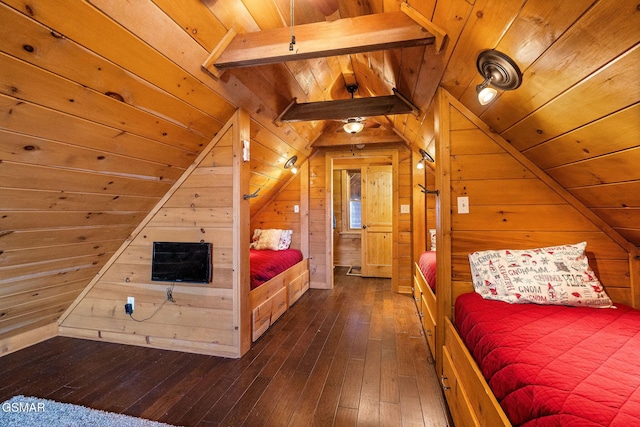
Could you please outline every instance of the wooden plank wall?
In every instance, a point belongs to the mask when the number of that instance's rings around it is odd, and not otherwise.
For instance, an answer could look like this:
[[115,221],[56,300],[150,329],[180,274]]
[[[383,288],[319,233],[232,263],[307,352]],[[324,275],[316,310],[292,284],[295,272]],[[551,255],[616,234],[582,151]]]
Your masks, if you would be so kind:
[[[299,195],[295,196],[292,192],[299,192],[300,184],[299,177],[296,183],[291,183],[292,175],[290,170],[284,169],[284,165],[288,159],[294,155],[299,156],[296,165],[299,170],[305,162],[305,157],[280,136],[256,121],[252,120],[251,125],[250,155],[251,161],[250,193],[259,190],[258,197],[250,199],[251,213],[252,218],[259,214],[263,218],[264,212],[274,209],[279,212],[294,212],[288,202],[298,200],[299,205]],[[281,201],[278,205],[267,207],[267,205],[272,203],[276,197]],[[295,223],[295,218],[286,218],[285,223],[291,219]],[[283,190],[284,186],[290,187]],[[252,224],[251,231],[255,228]],[[268,222],[272,220],[264,218]],[[287,194],[282,194],[284,190]]]
[[290,178],[289,182],[285,184],[272,200],[268,200],[262,203],[264,207],[254,215],[251,216],[251,236],[256,228],[266,229],[270,228],[289,229],[293,230],[292,237],[291,248],[302,249],[302,242],[301,211],[294,213],[294,206],[297,205],[300,209],[301,203],[301,172]]
[[[441,228],[438,232],[438,301],[438,349],[442,344],[444,317],[452,317],[452,307],[459,294],[473,291],[468,254],[474,251],[505,248],[522,249],[586,241],[590,264],[613,300],[633,306],[639,284],[632,273],[633,246],[609,227],[502,138],[494,133],[472,113],[442,89],[436,116],[440,122],[441,133],[437,135],[438,162],[436,168],[441,193],[437,201],[437,220]],[[457,199],[461,195],[469,198],[470,214],[457,214]]]
[[[447,253],[438,251],[439,274],[438,279],[438,297],[450,291],[450,304],[444,307],[440,317],[451,316],[451,307],[458,295],[473,290],[467,255],[472,251],[508,248],[521,249],[587,241],[587,253],[592,267],[614,301],[634,305],[634,291],[632,287],[630,256],[633,252],[633,246],[605,224],[517,151],[511,149],[508,143],[494,133],[468,110],[443,90],[440,95],[443,99],[438,117],[442,122],[441,129],[450,129],[446,134],[438,135],[440,155],[449,152],[447,157],[439,156],[436,173],[451,178],[449,182],[442,178],[440,191],[451,188],[450,206],[440,206],[441,223],[445,224],[450,221],[450,230],[439,230],[439,237],[450,238],[451,252]],[[457,199],[460,195],[469,197],[470,214],[457,214]],[[452,273],[447,276],[447,267],[450,263]]]
[[413,193],[412,153],[405,145],[397,144],[387,145],[381,144],[373,148],[367,147],[363,150],[352,151],[347,148],[343,150],[335,149],[324,149],[310,159],[309,175],[310,189],[309,195],[310,243],[310,264],[311,286],[319,288],[331,288],[331,277],[332,271],[333,249],[331,245],[331,227],[327,227],[327,222],[330,217],[332,206],[332,195],[327,196],[328,189],[326,180],[328,156],[343,157],[354,157],[356,162],[359,157],[365,156],[372,157],[377,152],[398,152],[398,173],[395,177],[398,181],[398,191],[397,198],[398,202],[397,223],[398,230],[395,241],[398,267],[392,278],[394,285],[394,291],[407,293],[411,293],[412,275],[413,244],[412,237],[412,217],[411,213],[399,214],[400,204],[412,205]]
[[326,184],[326,159],[323,151],[309,159],[309,196],[309,256],[310,286],[313,288],[320,288],[322,289],[331,288],[332,284],[331,276],[333,272],[327,269],[327,260],[332,260],[332,249],[330,246],[330,238],[326,234],[328,214],[327,210],[332,208],[327,203],[327,195],[328,190]]
[[[61,335],[229,357],[238,357],[245,351],[243,334],[247,334],[249,313],[242,300],[248,300],[248,275],[240,277],[248,268],[248,229],[243,232],[238,224],[246,223],[249,216],[248,201],[242,201],[242,192],[248,190],[248,162],[244,175],[238,170],[241,164],[233,152],[239,148],[237,130],[241,125],[233,125],[223,130],[212,148],[182,182],[155,210],[152,216],[108,268],[62,321],[60,327]],[[209,285],[180,283],[173,284],[174,302],[166,302],[166,292],[172,283],[150,281],[152,246],[153,241],[209,242],[213,244],[213,280]],[[149,320],[137,322],[125,315],[124,306],[129,295],[135,298],[134,318],[141,320],[153,315]]]

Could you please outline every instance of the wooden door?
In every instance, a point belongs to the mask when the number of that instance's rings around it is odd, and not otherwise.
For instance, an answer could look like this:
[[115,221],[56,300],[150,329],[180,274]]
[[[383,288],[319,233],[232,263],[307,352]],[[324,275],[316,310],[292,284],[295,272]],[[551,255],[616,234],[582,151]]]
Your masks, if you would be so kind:
[[392,274],[393,211],[393,169],[391,165],[368,166],[363,170],[362,181],[362,277],[380,277],[391,278]]

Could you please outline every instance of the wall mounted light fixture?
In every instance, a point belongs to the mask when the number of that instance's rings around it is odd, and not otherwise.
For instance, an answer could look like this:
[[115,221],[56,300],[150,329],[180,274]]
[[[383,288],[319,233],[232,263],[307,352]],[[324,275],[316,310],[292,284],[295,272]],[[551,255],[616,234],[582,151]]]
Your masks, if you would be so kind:
[[477,59],[477,69],[484,78],[483,82],[475,87],[478,95],[478,100],[481,105],[486,105],[492,101],[497,95],[497,89],[506,90],[513,90],[519,87],[522,81],[522,74],[516,63],[504,53],[490,49],[480,53]]
[[424,149],[420,148],[419,153],[422,157],[423,158],[419,161],[417,165],[416,164],[417,169],[424,169],[424,162],[427,161],[431,163],[434,163],[435,161],[431,155],[427,152]]
[[294,155],[285,162],[284,167],[286,169],[291,169],[292,174],[296,174],[297,172],[297,168],[295,165],[298,156]]

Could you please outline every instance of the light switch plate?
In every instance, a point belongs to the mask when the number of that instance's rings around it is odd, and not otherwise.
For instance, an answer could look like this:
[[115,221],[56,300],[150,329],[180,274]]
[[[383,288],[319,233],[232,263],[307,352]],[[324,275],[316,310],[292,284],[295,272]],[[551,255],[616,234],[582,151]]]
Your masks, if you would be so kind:
[[468,214],[469,212],[469,198],[465,196],[463,197],[459,197],[457,198],[458,210],[458,214]]
[[294,213],[299,213],[299,205],[295,204],[297,205],[294,205],[293,209],[294,211]]
[[406,204],[402,204],[400,207],[400,213],[405,214],[411,213],[410,212],[410,205]]

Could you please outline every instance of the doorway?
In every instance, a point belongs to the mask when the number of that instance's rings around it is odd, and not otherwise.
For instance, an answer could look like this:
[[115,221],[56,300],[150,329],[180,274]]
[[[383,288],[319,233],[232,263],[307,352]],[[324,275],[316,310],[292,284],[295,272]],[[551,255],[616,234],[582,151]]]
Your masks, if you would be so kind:
[[331,217],[332,230],[331,234],[332,263],[331,267],[344,266],[351,268],[352,274],[367,277],[380,277],[391,278],[393,282],[397,282],[397,273],[397,261],[395,239],[397,228],[397,215],[393,215],[398,202],[397,187],[397,151],[380,150],[367,153],[361,151],[358,156],[341,157],[338,153],[327,153],[328,174],[331,178],[331,193],[332,201]]

